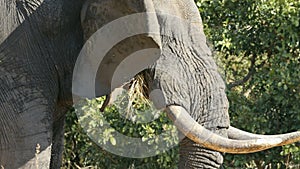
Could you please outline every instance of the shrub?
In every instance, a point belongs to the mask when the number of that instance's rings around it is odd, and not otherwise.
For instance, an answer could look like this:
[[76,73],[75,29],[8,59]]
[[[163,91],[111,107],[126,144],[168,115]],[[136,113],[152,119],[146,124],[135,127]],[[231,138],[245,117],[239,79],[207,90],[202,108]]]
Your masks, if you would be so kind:
[[[103,102],[104,98],[97,98],[99,99],[87,100],[75,106],[76,110],[70,111],[67,115],[65,131],[65,147],[63,164],[63,168],[87,167],[88,166],[92,168],[129,169],[136,169],[141,168],[145,169],[162,168],[168,168],[173,169],[177,167],[178,153],[178,148],[176,147],[172,148],[172,145],[177,145],[178,140],[176,128],[166,116],[166,113],[153,110],[153,107],[141,101],[134,102],[131,108],[130,106],[131,111],[125,116],[131,116],[130,118],[136,120],[129,120],[124,118],[124,114],[118,114],[121,112],[125,112],[123,107],[112,106],[106,108],[104,112],[100,112],[100,108]],[[163,142],[168,143],[164,146],[170,146],[170,150],[165,152],[157,152],[158,155],[146,158],[128,158],[116,155],[113,154],[102,149],[102,146],[114,146],[119,147],[125,145],[120,145],[125,143],[119,142],[115,137],[117,132],[127,136],[141,138],[147,145],[153,145],[153,149],[155,150],[155,143]],[[153,115],[158,116],[156,120],[146,123],[139,123],[139,121],[149,118],[149,112],[154,112]],[[160,134],[169,128],[170,133],[165,133],[165,140],[160,140],[155,136]],[[118,101],[115,105],[122,106],[128,106],[128,99]],[[126,151],[125,156],[131,153],[135,153],[136,149]],[[125,146],[132,147],[140,145],[129,145],[137,143],[126,143]],[[105,121],[107,121],[111,127],[105,127]],[[95,139],[89,137],[86,132]],[[119,112],[118,110],[124,110]]]
[[[296,0],[245,0],[241,1],[235,0],[214,1],[202,0],[198,0],[197,4],[201,12],[206,34],[209,40],[215,48],[216,57],[223,73],[228,88],[227,92],[230,103],[230,115],[232,125],[245,130],[256,133],[268,134],[283,133],[294,131],[300,128],[299,100],[300,96],[300,50],[299,46],[300,38],[299,24],[300,10],[300,1]],[[294,144],[248,155],[226,155],[225,166],[236,168],[286,168],[300,164],[299,160],[300,154],[298,144]]]

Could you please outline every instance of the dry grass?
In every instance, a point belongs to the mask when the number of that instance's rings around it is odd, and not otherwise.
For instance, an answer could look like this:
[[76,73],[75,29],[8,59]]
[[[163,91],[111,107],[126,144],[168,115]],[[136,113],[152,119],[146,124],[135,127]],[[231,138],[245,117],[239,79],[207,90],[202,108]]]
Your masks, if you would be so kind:
[[129,98],[130,102],[133,102],[138,99],[140,101],[147,104],[150,104],[148,99],[148,95],[147,95],[149,88],[148,90],[148,85],[145,79],[146,74],[144,72],[143,74],[139,74],[135,76],[130,85],[129,92],[128,90]]
[[39,160],[38,156],[40,152],[40,147],[41,149],[40,144],[37,144],[36,147],[35,153],[35,157],[36,169],[39,169]]

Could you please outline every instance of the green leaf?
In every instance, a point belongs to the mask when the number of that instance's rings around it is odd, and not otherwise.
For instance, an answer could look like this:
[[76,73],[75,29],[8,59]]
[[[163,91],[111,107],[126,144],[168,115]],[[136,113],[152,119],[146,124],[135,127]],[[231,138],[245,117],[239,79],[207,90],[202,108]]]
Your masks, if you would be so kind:
[[116,145],[116,139],[114,137],[110,137],[110,142],[112,145]]

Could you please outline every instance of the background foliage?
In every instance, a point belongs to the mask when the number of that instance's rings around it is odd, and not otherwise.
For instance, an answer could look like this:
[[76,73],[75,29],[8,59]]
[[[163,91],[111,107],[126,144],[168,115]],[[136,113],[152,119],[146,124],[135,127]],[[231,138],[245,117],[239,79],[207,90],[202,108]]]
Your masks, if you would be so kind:
[[[220,71],[227,84],[227,92],[230,103],[230,109],[231,125],[255,133],[267,134],[284,133],[294,131],[300,128],[300,50],[299,46],[300,38],[300,1],[296,0],[220,0],[195,0],[202,16],[205,32],[210,43],[215,52],[216,59],[220,67]],[[74,111],[67,114],[67,120],[65,137],[64,168],[78,168],[86,166],[93,166],[93,168],[163,168],[176,168],[178,157],[176,148],[157,156],[144,159],[132,159],[116,156],[103,150],[89,139],[78,124]],[[247,155],[225,155],[224,168],[299,168],[300,162],[300,144],[290,145]],[[161,130],[165,124],[172,126],[164,114],[152,124],[148,124],[148,128],[124,121],[114,109],[110,108],[105,111],[105,115],[113,119],[120,119],[114,124],[116,129],[130,135],[145,137],[150,134]],[[97,109],[101,100],[97,99],[88,103],[93,112],[99,113]],[[108,134],[103,141],[108,144],[112,144],[114,140]],[[141,103],[138,109],[145,110],[149,108]]]
[[[300,50],[299,46],[300,38],[300,1],[296,0],[242,0],[244,1],[232,0],[214,1],[208,0],[198,0],[197,4],[200,10],[204,25],[206,34],[208,38],[215,50],[215,55],[227,84],[228,90],[227,92],[230,103],[230,110],[231,124],[239,128],[256,133],[268,134],[283,133],[294,131],[300,128],[300,106],[299,102],[300,94]],[[276,148],[258,153],[247,155],[226,155],[225,166],[235,168],[292,168],[300,164],[300,156],[299,145],[292,144],[288,146]]]
[[[122,99],[127,96],[124,94],[120,99],[116,101],[116,105],[125,107],[110,106],[106,108],[104,112],[100,112],[101,105],[103,104],[104,98],[100,98],[92,100],[86,100],[81,103],[76,105],[74,110],[68,113],[66,121],[65,146],[63,164],[63,168],[81,168],[86,167],[90,168],[111,169],[143,169],[166,168],[172,169],[176,168],[176,162],[178,158],[178,148],[173,146],[178,144],[177,129],[168,118],[164,112],[155,111],[150,104],[138,99],[134,100],[130,111],[121,111],[128,113],[125,115],[120,115],[118,110],[122,110],[127,107],[129,99]],[[142,138],[143,142],[149,145],[154,145],[162,141],[168,143],[165,145],[171,149],[166,152],[161,152],[158,150],[159,155],[153,157],[137,159],[118,156],[110,153],[102,149],[100,145],[113,145],[120,144],[115,137],[116,131],[130,137]],[[153,118],[148,116],[151,111],[153,116],[156,116],[155,120],[148,123],[139,123]],[[166,135],[164,140],[160,140],[155,136],[161,134]],[[95,139],[91,140],[86,134],[87,130]],[[135,148],[131,150],[128,150],[129,155],[136,152]],[[104,120],[107,121],[112,128],[105,126]],[[140,145],[129,145],[137,143],[129,143],[128,148]],[[161,133],[166,130],[171,131],[168,133]],[[105,128],[104,131],[100,129]]]

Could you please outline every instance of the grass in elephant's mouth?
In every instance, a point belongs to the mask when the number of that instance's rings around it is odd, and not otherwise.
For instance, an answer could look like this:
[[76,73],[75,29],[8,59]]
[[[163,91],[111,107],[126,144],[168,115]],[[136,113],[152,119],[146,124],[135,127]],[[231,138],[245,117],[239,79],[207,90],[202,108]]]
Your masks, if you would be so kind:
[[148,84],[146,80],[147,76],[149,76],[150,75],[145,72],[140,72],[142,73],[137,74],[132,81],[130,87],[129,92],[128,92],[130,100],[133,101],[138,99],[139,100],[143,103],[146,104],[150,104],[149,100],[147,99],[149,98],[148,93],[149,87],[148,89]]
[[147,79],[148,79],[149,74],[144,71],[136,75],[128,84],[127,91],[122,93],[121,95],[117,96],[118,98],[113,104],[118,107],[122,109],[124,114],[122,114],[126,117],[132,116],[133,109],[146,109],[145,107],[149,108],[154,105],[149,101],[148,91],[149,92],[148,84],[146,80]]

